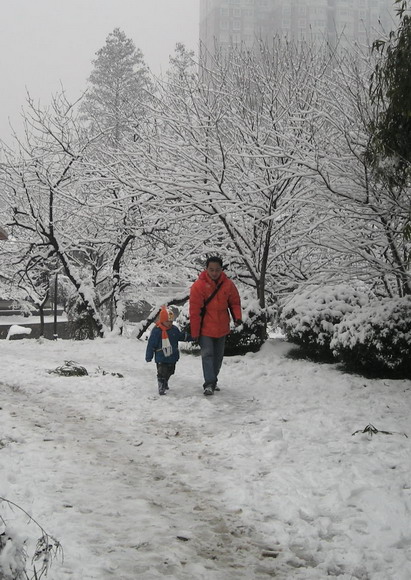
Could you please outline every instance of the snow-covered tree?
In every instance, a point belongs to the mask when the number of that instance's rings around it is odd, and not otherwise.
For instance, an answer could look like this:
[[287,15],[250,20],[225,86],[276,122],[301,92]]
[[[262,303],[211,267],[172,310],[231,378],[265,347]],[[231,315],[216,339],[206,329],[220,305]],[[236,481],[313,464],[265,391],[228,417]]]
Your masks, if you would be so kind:
[[411,20],[409,2],[405,0],[395,0],[399,20],[397,29],[392,31],[387,38],[375,41],[373,47],[378,56],[371,77],[370,94],[372,102],[376,110],[374,119],[371,125],[372,136],[369,146],[368,153],[375,169],[381,174],[381,178],[388,177],[395,183],[402,184],[407,178],[411,161],[411,40]]
[[80,274],[72,259],[81,248],[81,199],[77,195],[80,181],[81,163],[89,141],[84,141],[74,108],[66,99],[64,93],[54,97],[49,109],[43,111],[29,99],[25,120],[25,138],[18,140],[19,150],[17,154],[13,151],[8,152],[7,162],[2,165],[2,180],[9,210],[9,225],[13,236],[27,245],[22,252],[22,259],[26,264],[26,272],[33,259],[39,263],[51,263],[58,264],[77,291],[89,314],[94,320],[100,334],[104,334],[104,325],[99,313],[92,290],[84,284]]
[[[381,181],[388,182],[390,187],[409,187],[409,181],[411,158],[411,67],[410,63],[411,49],[411,25],[410,6],[408,0],[395,0],[399,19],[397,29],[392,31],[386,39],[378,39],[372,47],[379,56],[371,76],[370,94],[375,111],[371,126],[372,137],[369,144],[367,153],[376,174]],[[404,227],[404,234],[407,241],[411,241],[411,216]]]
[[8,209],[8,224],[14,237],[25,243],[18,258],[20,270],[27,272],[30,264],[52,263],[62,271],[70,282],[100,335],[104,335],[110,312],[116,328],[121,328],[123,313],[120,295],[124,285],[121,279],[121,269],[126,252],[133,246],[146,246],[146,241],[142,229],[143,199],[129,199],[122,204],[122,192],[117,180],[114,187],[104,165],[98,164],[99,157],[96,153],[95,143],[82,128],[75,109],[62,94],[55,97],[48,110],[42,110],[30,101],[26,119],[26,137],[19,142],[19,153],[8,152],[2,168],[3,197]]
[[145,63],[141,50],[136,48],[133,41],[124,34],[119,28],[115,28],[107,37],[105,45],[97,51],[96,58],[93,62],[94,67],[89,78],[89,86],[82,105],[83,116],[92,123],[93,134],[103,133],[107,143],[117,145],[124,136],[138,138],[140,120],[145,116],[147,103],[151,100],[152,86],[148,69]]
[[409,252],[408,242],[404,239],[403,230],[408,217],[409,203],[409,191],[406,184],[397,185],[388,180],[381,180],[374,171],[367,154],[369,143],[373,136],[370,129],[374,111],[369,98],[369,84],[371,61],[367,55],[347,53],[344,59],[336,59],[323,87],[323,97],[316,122],[319,126],[314,129],[307,150],[306,161],[318,176],[317,194],[313,201],[322,220],[310,234],[309,239],[313,246],[326,247],[331,254],[332,259],[326,271],[329,279],[365,279],[380,287],[380,292],[391,296],[409,294],[411,289],[411,283],[408,258]]
[[279,42],[274,51],[262,45],[257,55],[239,49],[216,57],[212,69],[203,69],[182,46],[178,48],[173,68],[161,88],[155,111],[156,128],[145,142],[150,142],[149,154],[138,148],[138,158],[145,155],[145,166],[150,169],[144,178],[136,163],[129,165],[130,181],[150,180],[157,193],[173,210],[174,219],[184,223],[184,230],[174,236],[173,250],[179,255],[198,257],[220,251],[235,275],[244,283],[253,288],[260,313],[267,308],[267,290],[271,291],[270,303],[282,287],[291,284],[287,277],[287,266],[298,250],[301,269],[304,241],[296,225],[301,211],[306,212],[306,200],[311,194],[311,183],[306,180],[300,165],[293,161],[291,154],[306,143],[305,126],[309,126],[317,98],[316,79],[326,71],[325,55],[312,52],[307,46],[293,46]]

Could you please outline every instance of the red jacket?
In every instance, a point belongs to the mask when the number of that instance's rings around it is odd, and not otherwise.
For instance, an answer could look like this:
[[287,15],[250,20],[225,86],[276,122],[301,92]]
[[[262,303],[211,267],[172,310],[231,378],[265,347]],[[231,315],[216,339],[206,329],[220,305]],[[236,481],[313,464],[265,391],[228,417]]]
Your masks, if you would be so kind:
[[[217,282],[213,281],[208,274],[207,271],[203,271],[197,280],[192,286],[190,292],[189,311],[191,335],[196,338],[201,335],[215,338],[219,338],[230,333],[230,321],[229,310],[234,320],[241,320],[242,316],[240,296],[234,283],[222,272]],[[222,283],[222,285],[216,294],[206,306],[206,312],[201,325],[201,317],[200,313],[205,301],[212,293],[213,293],[218,283]]]

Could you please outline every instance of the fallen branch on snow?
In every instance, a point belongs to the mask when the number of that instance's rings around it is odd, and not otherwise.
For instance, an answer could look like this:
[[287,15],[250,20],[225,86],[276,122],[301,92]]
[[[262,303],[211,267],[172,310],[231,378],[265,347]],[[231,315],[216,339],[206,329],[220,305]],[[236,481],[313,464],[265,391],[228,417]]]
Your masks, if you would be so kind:
[[358,433],[370,434],[371,436],[379,433],[388,435],[399,434],[397,435],[402,435],[408,438],[407,434],[405,433],[399,433],[381,430],[376,429],[372,424],[368,424],[363,430],[358,430],[353,433],[352,432],[352,436],[357,434]]

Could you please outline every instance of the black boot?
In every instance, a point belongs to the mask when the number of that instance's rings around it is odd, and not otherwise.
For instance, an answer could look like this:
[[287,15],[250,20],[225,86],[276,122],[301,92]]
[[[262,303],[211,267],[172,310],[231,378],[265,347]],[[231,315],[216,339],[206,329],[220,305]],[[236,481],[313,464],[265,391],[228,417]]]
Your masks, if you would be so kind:
[[168,388],[166,384],[167,383],[166,379],[160,378],[158,378],[158,387],[159,395],[165,395],[166,393],[167,388]]

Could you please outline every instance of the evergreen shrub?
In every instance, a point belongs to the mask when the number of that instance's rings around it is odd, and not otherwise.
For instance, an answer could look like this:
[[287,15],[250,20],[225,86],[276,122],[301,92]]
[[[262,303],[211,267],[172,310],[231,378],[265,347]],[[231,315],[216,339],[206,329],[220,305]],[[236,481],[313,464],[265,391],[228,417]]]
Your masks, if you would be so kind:
[[407,296],[402,298],[375,300],[360,309],[346,315],[342,321],[335,327],[334,334],[330,346],[336,356],[349,366],[377,374],[383,373],[387,371],[399,373],[411,378],[411,297]]
[[258,352],[268,337],[266,316],[265,312],[260,309],[248,311],[241,326],[233,328],[230,333],[226,338],[225,347],[225,356],[243,355],[249,352]]
[[330,348],[335,326],[348,314],[367,303],[369,298],[365,289],[344,284],[322,287],[310,287],[302,291],[298,289],[280,309],[280,325],[288,340],[300,346],[304,352],[311,355],[329,358],[333,356]]
[[67,316],[68,316],[69,337],[75,340],[82,340],[93,339],[98,336],[98,328],[93,318],[89,313],[84,303],[78,297],[74,297],[69,303]]

